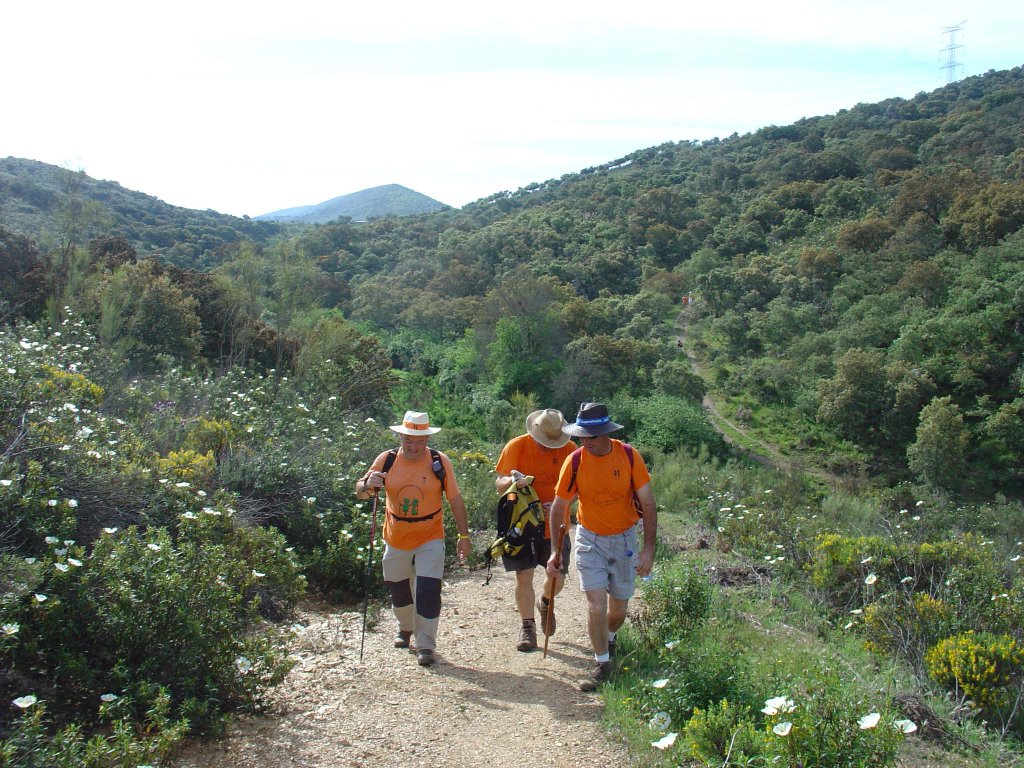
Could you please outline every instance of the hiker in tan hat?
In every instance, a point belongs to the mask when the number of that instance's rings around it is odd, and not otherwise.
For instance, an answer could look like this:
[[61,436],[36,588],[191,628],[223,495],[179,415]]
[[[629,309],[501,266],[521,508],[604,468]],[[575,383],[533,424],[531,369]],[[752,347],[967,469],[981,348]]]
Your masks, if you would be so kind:
[[430,426],[428,413],[407,411],[402,423],[389,428],[400,436],[400,448],[378,454],[367,473],[356,482],[356,495],[361,498],[373,496],[383,487],[386,498],[386,512],[382,535],[385,542],[383,561],[384,582],[390,591],[393,611],[400,624],[394,642],[395,648],[409,648],[414,639],[418,662],[422,667],[434,664],[445,554],[445,536],[442,512],[442,495],[447,498],[458,530],[457,553],[460,562],[466,561],[470,548],[467,513],[450,459],[445,454],[428,447],[428,438],[441,430]]
[[[521,487],[531,483],[546,512],[553,501],[560,468],[576,447],[562,429],[566,423],[562,413],[555,408],[533,411],[526,419],[526,433],[510,440],[505,446],[495,467],[497,473],[496,486],[499,493],[504,493],[514,483]],[[519,651],[528,652],[538,647],[535,611],[536,604],[545,636],[554,634],[556,627],[554,612],[548,606],[549,601],[561,591],[568,568],[571,539],[565,535],[560,573],[556,577],[546,576],[540,600],[535,600],[534,575],[536,567],[544,568],[552,552],[552,532],[546,520],[543,537],[526,544],[515,559],[503,554],[502,561],[506,572],[516,572],[515,600],[523,624],[515,646]]]

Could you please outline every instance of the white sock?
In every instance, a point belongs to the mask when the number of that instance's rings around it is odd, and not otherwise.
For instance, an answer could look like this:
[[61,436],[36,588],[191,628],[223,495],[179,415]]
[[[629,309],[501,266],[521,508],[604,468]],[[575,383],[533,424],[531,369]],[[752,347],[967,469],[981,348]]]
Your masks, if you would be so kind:
[[602,654],[595,654],[595,658],[598,663],[603,663],[609,661],[609,654],[610,653],[606,652]]
[[610,632],[609,630],[608,635],[608,641],[611,642],[615,642],[616,636],[616,632]]

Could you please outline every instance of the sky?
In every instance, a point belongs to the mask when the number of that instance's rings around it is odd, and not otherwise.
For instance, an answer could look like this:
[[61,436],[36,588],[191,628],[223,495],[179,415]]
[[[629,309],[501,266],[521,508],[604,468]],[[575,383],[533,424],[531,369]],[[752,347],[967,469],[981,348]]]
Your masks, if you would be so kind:
[[944,86],[953,71],[957,78],[1024,65],[1024,4],[1018,0],[845,0],[774,0],[691,3],[680,0],[520,0],[515,3],[457,0],[373,0],[356,4],[341,0],[233,1],[49,0],[6,4],[0,48],[0,157],[15,156],[58,165],[158,197],[173,205],[251,216],[319,202],[379,185],[398,183],[454,207],[621,158],[633,151],[669,142],[727,137],[892,98],[907,98]]

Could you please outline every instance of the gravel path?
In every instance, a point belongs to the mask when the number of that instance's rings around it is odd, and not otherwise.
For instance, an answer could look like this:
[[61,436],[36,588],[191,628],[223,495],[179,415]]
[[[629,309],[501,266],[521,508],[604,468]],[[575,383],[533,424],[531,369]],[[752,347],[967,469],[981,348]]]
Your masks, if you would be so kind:
[[[308,629],[294,641],[292,652],[298,663],[276,692],[270,713],[236,718],[222,739],[190,742],[175,763],[180,768],[326,768],[357,766],[478,768],[482,765],[564,766],[569,765],[629,765],[626,746],[611,741],[600,725],[604,705],[598,695],[579,692],[576,683],[593,665],[585,628],[585,601],[574,570],[556,603],[558,623],[545,660],[541,650],[523,654],[513,648],[519,625],[513,598],[514,578],[497,567],[489,586],[483,586],[484,573],[461,570],[448,574],[444,587],[436,666],[419,668],[412,653],[391,647],[395,625],[389,609],[382,610],[377,626],[367,632],[363,662],[359,662],[361,612],[342,613],[324,606],[306,608],[298,618]],[[539,589],[542,574],[538,569],[534,578]]]

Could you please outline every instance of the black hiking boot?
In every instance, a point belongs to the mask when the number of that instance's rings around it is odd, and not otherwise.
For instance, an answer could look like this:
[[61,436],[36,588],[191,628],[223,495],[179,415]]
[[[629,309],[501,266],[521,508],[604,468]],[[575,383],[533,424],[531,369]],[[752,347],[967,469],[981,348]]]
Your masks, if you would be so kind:
[[612,669],[612,661],[596,662],[596,666],[589,676],[580,681],[579,686],[580,691],[591,692],[596,691],[600,684],[604,683],[610,678]]
[[614,659],[616,654],[616,640],[610,638],[608,642],[608,646],[609,660]]
[[424,667],[431,666],[435,663],[435,655],[433,650],[431,649],[422,648],[417,650],[417,662],[419,665]]

